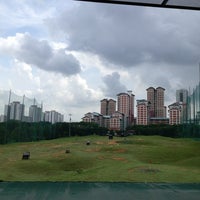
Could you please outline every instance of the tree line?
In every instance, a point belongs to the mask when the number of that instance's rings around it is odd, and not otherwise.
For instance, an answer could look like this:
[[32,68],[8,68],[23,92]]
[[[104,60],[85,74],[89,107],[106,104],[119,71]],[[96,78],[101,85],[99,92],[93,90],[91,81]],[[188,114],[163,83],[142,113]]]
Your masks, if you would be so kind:
[[189,124],[171,125],[164,124],[150,125],[137,125],[131,126],[127,128],[127,131],[131,132],[136,135],[158,135],[168,137],[176,138],[183,137],[200,138],[200,125],[195,124],[191,124],[187,123]]
[[29,142],[34,141],[55,139],[57,138],[75,136],[80,136],[93,135],[93,134],[105,136],[109,133],[110,134],[121,136],[126,136],[130,134],[133,135],[157,135],[176,138],[181,137],[187,137],[200,138],[200,126],[195,124],[169,125],[162,124],[156,125],[150,125],[146,126],[138,125],[129,126],[123,133],[121,132],[110,131],[106,128],[100,127],[96,123],[76,122],[71,123],[67,122],[58,123],[52,124],[48,122],[28,123],[27,122],[15,121],[9,120],[11,121],[0,123],[0,144],[4,144],[18,142]]
[[106,135],[108,130],[105,128],[100,127],[95,123],[87,123],[83,122],[73,123],[69,123],[65,122],[52,124],[48,122],[29,123],[25,122],[11,120],[7,122],[0,123],[0,144],[4,144],[16,142],[27,142],[43,140],[47,140],[59,138],[63,137],[76,136],[83,136],[95,134],[100,135]]

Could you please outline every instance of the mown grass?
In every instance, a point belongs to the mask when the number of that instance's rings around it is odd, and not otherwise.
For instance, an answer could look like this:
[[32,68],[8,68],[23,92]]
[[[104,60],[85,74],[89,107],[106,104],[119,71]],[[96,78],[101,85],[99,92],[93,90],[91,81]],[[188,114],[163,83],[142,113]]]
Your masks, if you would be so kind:
[[[185,182],[189,183],[194,182],[200,182],[200,141],[195,141],[191,139],[175,139],[157,136],[132,136],[124,138],[116,137],[112,140],[102,136],[89,136],[85,137],[75,137],[28,143],[19,143],[4,145],[0,145],[0,180],[5,181],[98,181],[139,182],[174,182],[178,183]],[[31,155],[29,160],[22,160],[22,153],[26,151],[30,151]],[[91,144],[87,146],[85,142],[89,140]],[[70,153],[65,153],[66,149],[70,149]]]

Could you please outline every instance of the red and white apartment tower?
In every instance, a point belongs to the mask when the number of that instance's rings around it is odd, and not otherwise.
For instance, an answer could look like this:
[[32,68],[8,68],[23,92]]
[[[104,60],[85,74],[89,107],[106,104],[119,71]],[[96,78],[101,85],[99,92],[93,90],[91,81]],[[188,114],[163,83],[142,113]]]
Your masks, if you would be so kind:
[[135,95],[131,93],[133,92],[131,91],[126,92],[128,93],[119,93],[117,96],[117,107],[118,112],[123,113],[125,118],[125,126],[132,125],[134,122],[134,99]]
[[101,108],[100,113],[105,116],[107,115],[110,116],[116,111],[116,101],[112,99],[102,99],[101,102]]
[[174,103],[168,106],[169,108],[169,124],[172,125],[181,124],[181,120],[182,114],[183,106],[182,102],[177,102],[175,103]]
[[147,100],[150,104],[149,105],[149,117],[152,118],[154,117],[159,118],[166,118],[166,107],[164,105],[164,93],[165,89],[161,87],[157,87],[156,89],[152,87],[149,87],[149,88],[145,90],[147,90]]
[[149,102],[147,100],[143,99],[139,100],[137,100],[137,122],[136,120],[137,125],[148,125],[149,121]]

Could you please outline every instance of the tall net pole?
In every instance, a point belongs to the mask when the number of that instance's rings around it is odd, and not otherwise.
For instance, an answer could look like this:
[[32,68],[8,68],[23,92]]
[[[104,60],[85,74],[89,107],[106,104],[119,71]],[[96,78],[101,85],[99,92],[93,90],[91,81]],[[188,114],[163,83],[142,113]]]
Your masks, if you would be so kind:
[[71,118],[72,114],[70,112],[69,117],[69,138],[71,135]]

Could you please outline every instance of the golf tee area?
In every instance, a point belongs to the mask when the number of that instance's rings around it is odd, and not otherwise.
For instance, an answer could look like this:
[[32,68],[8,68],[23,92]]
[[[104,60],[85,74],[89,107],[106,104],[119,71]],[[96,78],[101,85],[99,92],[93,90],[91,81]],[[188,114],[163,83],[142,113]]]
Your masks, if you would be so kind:
[[[140,182],[147,183],[200,183],[200,140],[196,140],[191,138],[173,138],[158,136],[142,136],[114,137],[92,135],[90,136],[79,136],[69,137],[51,140],[47,140],[35,142],[15,143],[0,145],[0,179],[2,182],[19,181],[41,181],[60,182],[64,181],[79,182],[129,182],[136,183]],[[23,154],[29,152],[29,157],[23,160]]]

